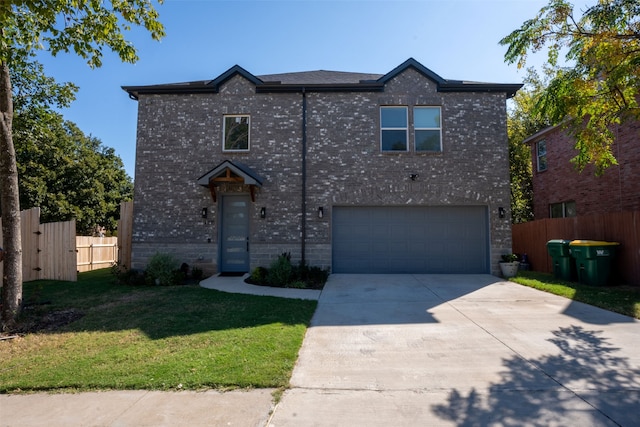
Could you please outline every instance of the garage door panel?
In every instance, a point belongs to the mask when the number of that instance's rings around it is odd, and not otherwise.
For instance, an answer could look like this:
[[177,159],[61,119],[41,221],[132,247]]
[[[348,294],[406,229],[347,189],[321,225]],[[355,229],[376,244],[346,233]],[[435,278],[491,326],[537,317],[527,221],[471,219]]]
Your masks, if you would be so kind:
[[486,207],[480,206],[462,207],[334,207],[332,223],[333,255],[333,271],[339,273],[489,273],[489,245],[487,211]]

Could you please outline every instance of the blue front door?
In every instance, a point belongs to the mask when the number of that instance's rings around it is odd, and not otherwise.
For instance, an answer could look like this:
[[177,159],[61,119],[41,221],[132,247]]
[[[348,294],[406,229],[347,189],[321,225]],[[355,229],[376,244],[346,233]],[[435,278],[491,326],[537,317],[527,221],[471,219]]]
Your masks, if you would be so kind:
[[220,264],[220,271],[224,273],[249,272],[249,208],[250,200],[248,196],[240,195],[227,195],[222,197],[221,215]]

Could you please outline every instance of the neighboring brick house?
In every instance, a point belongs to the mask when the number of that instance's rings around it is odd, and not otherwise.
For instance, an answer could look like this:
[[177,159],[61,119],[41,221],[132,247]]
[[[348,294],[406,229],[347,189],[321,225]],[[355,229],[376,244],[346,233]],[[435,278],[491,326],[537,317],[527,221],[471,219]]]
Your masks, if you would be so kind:
[[498,273],[499,256],[511,251],[510,197],[506,120],[506,99],[513,96],[521,84],[494,84],[445,80],[411,58],[385,75],[321,71],[255,76],[237,65],[211,81],[123,87],[138,104],[138,119],[132,250],[132,267],[141,269],[155,252],[169,252],[190,265],[197,265],[210,272],[247,272],[258,266],[266,266],[281,253],[290,252],[294,261],[331,268],[333,272],[384,273]]
[[533,178],[534,219],[561,217],[581,216],[589,214],[628,210],[640,210],[640,122],[632,121],[613,128],[615,139],[612,151],[619,164],[610,167],[600,176],[596,176],[593,165],[588,165],[582,172],[578,172],[570,160],[576,156],[575,141],[562,126],[550,127],[528,138],[523,142],[531,146]]

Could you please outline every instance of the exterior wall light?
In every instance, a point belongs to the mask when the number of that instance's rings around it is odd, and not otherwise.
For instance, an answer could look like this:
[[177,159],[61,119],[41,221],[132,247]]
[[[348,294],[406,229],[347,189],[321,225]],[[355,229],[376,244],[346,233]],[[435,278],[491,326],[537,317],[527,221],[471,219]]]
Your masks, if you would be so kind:
[[208,210],[205,206],[203,209],[202,207],[201,213],[201,217],[204,219],[206,219],[208,215]]
[[265,219],[266,217],[266,207],[261,207],[260,212],[260,217],[261,219]]
[[416,181],[419,176],[419,174],[415,173],[410,174],[409,176],[412,181]]
[[324,214],[324,210],[323,207],[319,207],[318,210],[318,218],[323,218]]
[[500,219],[504,219],[506,215],[506,212],[504,208],[503,207],[499,207],[498,210],[499,217]]

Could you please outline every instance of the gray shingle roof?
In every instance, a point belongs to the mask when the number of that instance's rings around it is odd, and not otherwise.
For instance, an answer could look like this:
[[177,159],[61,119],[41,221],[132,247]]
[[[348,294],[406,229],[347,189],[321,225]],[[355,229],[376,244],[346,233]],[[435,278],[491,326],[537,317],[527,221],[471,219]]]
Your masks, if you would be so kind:
[[231,68],[213,80],[160,85],[140,86],[124,86],[123,89],[128,92],[131,98],[138,99],[139,94],[200,93],[216,93],[221,85],[236,75],[240,75],[255,85],[257,92],[294,92],[317,91],[384,91],[384,85],[399,74],[410,68],[414,69],[430,80],[436,83],[438,92],[469,92],[473,91],[502,92],[508,97],[514,96],[517,90],[521,88],[522,84],[510,84],[482,83],[458,80],[448,80],[441,77],[412,58],[386,74],[359,73],[319,70],[315,71],[275,74],[256,76],[237,65]]
[[335,71],[318,70],[312,71],[287,73],[256,76],[265,83],[278,82],[285,84],[292,84],[296,85],[309,84],[357,84],[363,81],[376,81],[384,75],[380,74],[360,73]]

